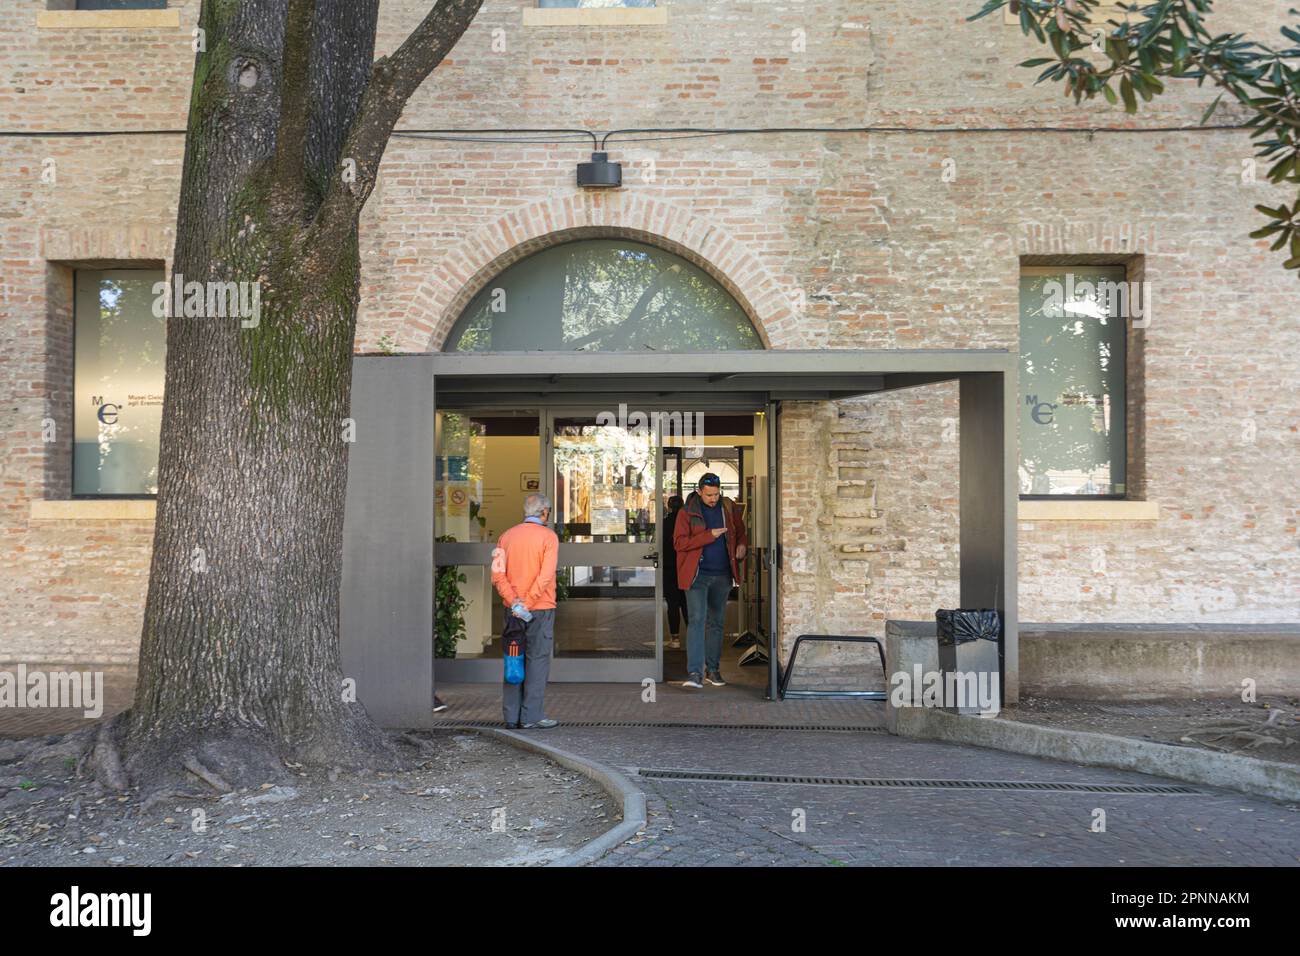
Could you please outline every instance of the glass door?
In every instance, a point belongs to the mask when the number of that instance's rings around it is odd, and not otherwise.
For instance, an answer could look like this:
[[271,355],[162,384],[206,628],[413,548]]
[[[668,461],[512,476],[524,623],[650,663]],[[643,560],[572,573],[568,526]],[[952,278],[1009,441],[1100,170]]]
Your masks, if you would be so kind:
[[523,519],[523,502],[528,493],[541,491],[544,462],[540,410],[448,409],[436,411],[435,508],[435,672],[437,681],[498,681],[502,680],[501,635],[504,621],[500,599],[491,581],[491,555],[500,534]]
[[586,681],[639,681],[647,677],[662,680],[661,607],[658,534],[661,512],[658,424],[632,416],[553,409],[547,413],[544,430],[547,465],[543,477],[546,492],[554,503],[553,526],[560,538],[553,680]]

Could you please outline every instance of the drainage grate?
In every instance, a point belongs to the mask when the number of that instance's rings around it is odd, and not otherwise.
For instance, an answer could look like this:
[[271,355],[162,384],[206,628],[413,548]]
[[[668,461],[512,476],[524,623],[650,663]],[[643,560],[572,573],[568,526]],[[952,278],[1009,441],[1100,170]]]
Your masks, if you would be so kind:
[[[639,728],[726,729],[780,731],[808,731],[886,733],[884,726],[855,725],[781,724],[747,723],[651,722],[607,721],[561,721],[560,728]],[[433,721],[432,728],[505,728],[504,721]]]
[[639,768],[636,772],[641,777],[663,779],[828,786],[844,786],[878,788],[952,789],[963,790],[998,790],[1116,794],[1153,794],[1157,795],[1200,794],[1195,788],[1178,785],[1087,784],[1083,783],[933,779],[833,777],[827,776],[808,776]]

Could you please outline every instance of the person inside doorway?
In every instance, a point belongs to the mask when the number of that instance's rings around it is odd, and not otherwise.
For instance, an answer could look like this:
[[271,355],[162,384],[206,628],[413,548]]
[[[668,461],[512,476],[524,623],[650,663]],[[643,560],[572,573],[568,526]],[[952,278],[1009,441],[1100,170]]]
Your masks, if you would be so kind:
[[727,599],[734,582],[743,580],[739,567],[747,552],[747,534],[741,512],[735,502],[722,496],[720,477],[710,471],[699,479],[697,489],[689,495],[675,522],[673,536],[677,559],[677,584],[686,593],[688,676],[682,687],[698,689],[703,687],[703,680],[714,686],[726,685],[719,670]]
[[506,614],[525,620],[524,653],[524,681],[520,684],[503,683],[503,716],[507,728],[546,729],[557,726],[558,721],[544,717],[544,697],[553,650],[553,638],[556,597],[555,585],[558,556],[558,536],[547,526],[552,510],[551,500],[545,494],[531,493],[524,498],[524,521],[503,532],[493,553],[492,580],[506,607]]
[[674,546],[674,537],[677,517],[683,507],[683,499],[678,495],[674,495],[669,498],[668,504],[669,510],[664,520],[664,533],[662,537],[662,549],[661,566],[663,570],[663,589],[666,602],[670,635],[668,646],[672,648],[680,648],[680,625],[683,618],[689,624],[689,615],[686,605],[685,592],[678,586],[677,571],[677,553]]

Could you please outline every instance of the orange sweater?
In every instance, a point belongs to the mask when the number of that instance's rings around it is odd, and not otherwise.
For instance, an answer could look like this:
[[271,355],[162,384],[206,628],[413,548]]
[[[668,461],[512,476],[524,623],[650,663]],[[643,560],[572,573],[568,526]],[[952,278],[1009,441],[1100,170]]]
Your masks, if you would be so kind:
[[558,556],[558,538],[554,531],[538,523],[525,521],[509,529],[500,536],[497,548],[493,551],[492,582],[508,608],[520,599],[529,610],[550,609],[556,608],[555,581]]

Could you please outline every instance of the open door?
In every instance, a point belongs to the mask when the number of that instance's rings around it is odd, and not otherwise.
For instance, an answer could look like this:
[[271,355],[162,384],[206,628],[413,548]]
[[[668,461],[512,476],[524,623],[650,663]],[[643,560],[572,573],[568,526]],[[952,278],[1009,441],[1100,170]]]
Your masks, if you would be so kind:
[[781,401],[768,401],[764,415],[767,446],[767,480],[766,523],[763,552],[765,568],[767,572],[768,610],[767,630],[769,645],[769,680],[767,697],[772,700],[779,700],[780,672],[780,598],[779,589],[781,556],[779,513],[780,491],[780,425]]

